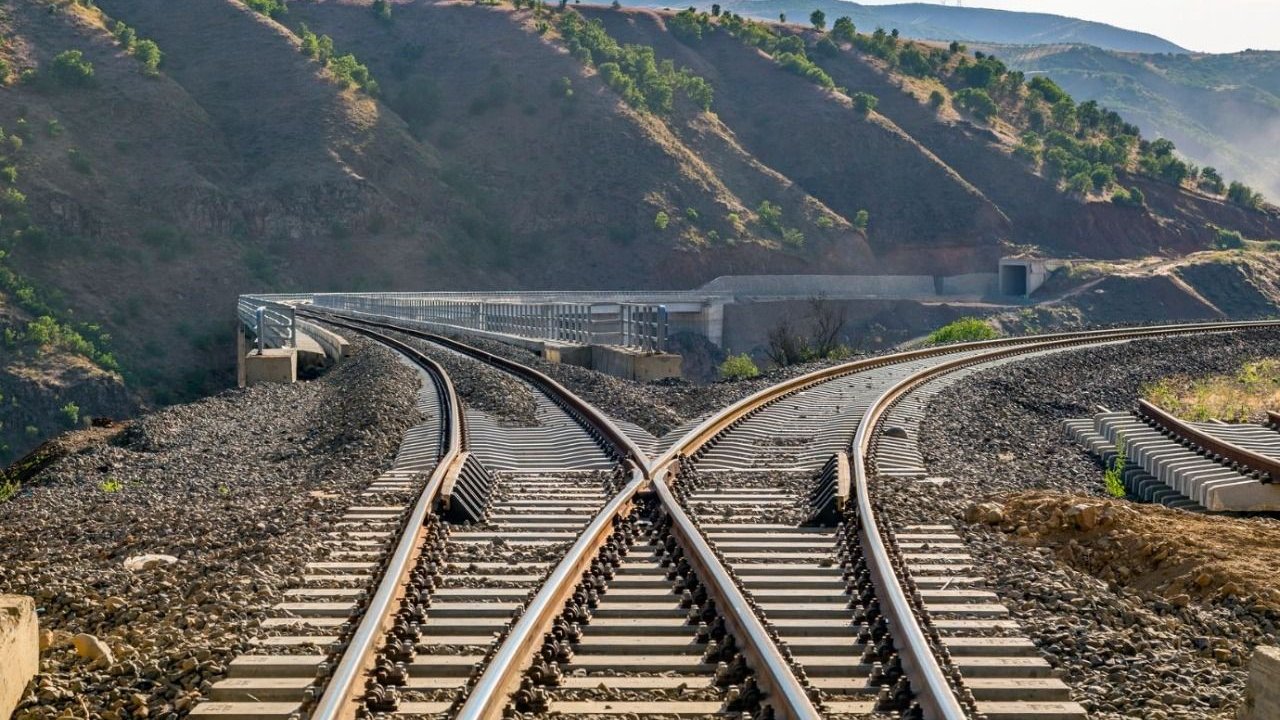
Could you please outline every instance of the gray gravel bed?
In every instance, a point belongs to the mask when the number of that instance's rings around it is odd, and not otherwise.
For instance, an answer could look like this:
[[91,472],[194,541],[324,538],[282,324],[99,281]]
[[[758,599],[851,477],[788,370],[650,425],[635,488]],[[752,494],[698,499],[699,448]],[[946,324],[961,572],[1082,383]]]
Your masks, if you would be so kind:
[[[15,716],[19,720],[65,716],[120,720],[127,717],[179,718],[185,715],[236,654],[249,650],[261,620],[302,573],[324,534],[347,506],[361,502],[353,495],[391,463],[404,431],[421,419],[414,407],[418,378],[389,352],[356,338],[352,358],[314,381],[290,386],[262,385],[155,412],[140,419],[120,438],[57,461],[11,501],[0,506],[0,592],[35,596],[49,649],[42,654],[41,674]],[[95,636],[111,657],[80,658],[69,639],[80,632]],[[177,561],[148,569],[126,570],[126,559],[147,554],[168,555]]]
[[[1175,608],[1155,594],[1136,592],[1078,571],[1056,559],[1051,550],[1017,544],[1015,537],[981,525],[965,525],[964,509],[977,500],[1008,492],[1039,489],[1103,496],[1102,467],[1063,437],[1062,420],[1091,414],[1099,404],[1116,410],[1133,407],[1141,386],[1174,373],[1211,374],[1235,371],[1241,363],[1275,352],[1280,331],[1260,330],[1227,334],[1140,341],[1049,356],[978,373],[946,389],[931,403],[919,437],[930,474],[951,478],[942,486],[906,481],[877,482],[872,492],[883,501],[885,515],[896,524],[954,521],[966,538],[977,566],[1074,690],[1094,718],[1189,718],[1232,717],[1247,674],[1242,662],[1255,643],[1276,644],[1276,618],[1263,611],[1227,602]],[[1237,649],[1218,658],[1203,652],[1205,645],[1216,646],[1219,639]]]
[[630,421],[659,437],[685,423],[711,414],[745,397],[790,378],[828,366],[853,360],[858,356],[840,360],[809,363],[770,370],[753,379],[699,384],[673,379],[644,383],[626,380],[575,365],[547,362],[533,352],[497,341],[460,334],[457,339],[472,346],[509,358],[545,373],[613,418]]
[[453,384],[456,391],[467,408],[487,413],[505,423],[527,427],[538,426],[536,390],[527,383],[483,362],[407,334],[392,332],[394,336],[421,351],[442,366]]

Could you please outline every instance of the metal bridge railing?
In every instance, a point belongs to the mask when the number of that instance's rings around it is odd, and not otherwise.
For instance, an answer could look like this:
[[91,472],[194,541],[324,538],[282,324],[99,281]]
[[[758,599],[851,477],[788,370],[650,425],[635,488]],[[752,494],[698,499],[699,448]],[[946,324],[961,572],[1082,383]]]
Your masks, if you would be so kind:
[[665,305],[612,302],[578,303],[556,302],[515,302],[507,300],[455,299],[432,294],[392,293],[360,293],[356,294],[317,294],[311,297],[314,306],[344,312],[357,312],[394,319],[402,319],[530,339],[588,345],[592,344],[618,346],[649,352],[665,352],[669,326],[668,312]]
[[296,326],[293,307],[291,306],[250,296],[240,296],[237,305],[237,314],[241,324],[255,339],[258,352],[269,349],[296,347]]

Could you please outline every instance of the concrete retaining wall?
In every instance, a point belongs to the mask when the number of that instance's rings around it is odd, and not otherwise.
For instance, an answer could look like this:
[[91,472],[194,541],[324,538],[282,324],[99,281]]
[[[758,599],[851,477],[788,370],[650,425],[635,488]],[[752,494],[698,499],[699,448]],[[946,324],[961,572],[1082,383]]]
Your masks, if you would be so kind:
[[0,719],[9,718],[23,696],[26,686],[39,670],[39,649],[38,626],[34,600],[30,597],[10,595],[0,595]]
[[591,347],[591,366],[594,370],[618,377],[641,382],[646,382],[681,376],[682,366],[682,359],[680,355],[662,353],[654,354],[642,353],[617,347],[596,345]]
[[[1259,646],[1255,651],[1251,662],[1245,700],[1237,715],[1239,720],[1274,720],[1280,717],[1280,648]],[[0,706],[0,717],[3,714]]]
[[322,349],[327,357],[336,362],[348,356],[350,352],[349,344],[345,338],[316,324],[298,318],[296,322],[298,331],[311,337]]

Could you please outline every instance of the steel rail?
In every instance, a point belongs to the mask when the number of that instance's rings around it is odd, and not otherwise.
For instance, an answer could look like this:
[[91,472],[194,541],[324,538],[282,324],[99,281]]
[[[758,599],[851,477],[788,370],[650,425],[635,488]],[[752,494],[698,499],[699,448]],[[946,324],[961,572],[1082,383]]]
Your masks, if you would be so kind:
[[490,662],[454,720],[493,720],[502,717],[511,696],[519,686],[525,670],[532,662],[553,622],[563,611],[566,602],[613,530],[616,521],[630,514],[635,496],[648,481],[642,469],[633,467],[631,480],[595,516],[536,594]]
[[897,577],[877,527],[869,494],[867,462],[875,432],[882,417],[902,397],[924,383],[968,366],[983,364],[1013,356],[1079,346],[1152,337],[1163,337],[1209,331],[1222,332],[1245,328],[1275,326],[1274,320],[1257,323],[1222,323],[1119,330],[1098,334],[1058,334],[1040,342],[995,349],[990,352],[953,359],[921,370],[887,388],[867,410],[860,421],[852,443],[851,460],[854,490],[861,523],[860,531],[868,566],[901,659],[926,718],[930,720],[963,720],[967,716],[935,657]]
[[[361,323],[408,334],[445,347],[478,360],[488,363],[517,376],[533,384],[554,400],[567,407],[581,422],[594,426],[607,442],[611,444],[624,462],[630,459],[637,467],[646,468],[651,464],[647,454],[606,415],[549,376],[535,369],[504,357],[463,343],[455,339],[381,319],[383,316],[355,317],[369,315],[356,310],[340,313],[331,313],[335,317],[346,317]],[[318,316],[316,312],[299,308],[298,312],[305,316]]]
[[442,403],[441,434],[445,437],[444,450],[404,525],[404,529],[373,596],[315,707],[309,716],[310,720],[345,720],[356,717],[357,709],[353,701],[360,680],[364,677],[392,615],[393,603],[400,598],[405,579],[417,558],[421,543],[421,530],[431,512],[447,473],[465,447],[465,432],[460,404],[451,381],[440,365],[419,351],[388,336],[340,322],[333,323],[373,337],[405,354],[426,369],[436,385]]
[[1239,321],[1220,323],[1176,324],[1135,328],[1069,332],[962,343],[910,350],[857,360],[807,373],[762,390],[733,404],[694,427],[651,464],[654,470],[666,468],[682,456],[692,456],[721,434],[742,420],[778,400],[809,387],[855,373],[899,363],[980,349],[1039,344],[1067,339],[1118,339],[1140,333],[1148,335],[1158,335],[1280,326],[1280,321]]
[[1280,460],[1234,444],[1203,431],[1143,398],[1138,401],[1138,414],[1174,437],[1174,439],[1192,444],[1209,454],[1221,457],[1245,470],[1262,474],[1266,483],[1280,480]]
[[765,702],[772,707],[775,717],[781,720],[816,720],[822,717],[808,696],[804,687],[796,676],[733,578],[717,557],[700,530],[684,511],[666,481],[666,471],[652,478],[653,489],[672,521],[672,529],[689,562],[693,566],[725,620],[725,625],[740,645],[756,675],[756,682],[767,691]]
[[615,520],[631,513],[635,496],[647,486],[653,488],[673,521],[673,530],[686,558],[700,571],[730,630],[741,643],[760,686],[771,693],[767,701],[781,720],[816,720],[821,717],[806,694],[805,690],[728,572],[695,525],[679,505],[663,479],[654,477],[652,464],[643,452],[602,413],[544,374],[526,366],[448,338],[394,324],[358,318],[357,322],[405,332],[443,345],[506,369],[541,387],[543,391],[577,409],[585,421],[594,423],[602,432],[617,438],[617,444],[630,447],[627,454],[647,464],[634,466],[630,483],[610,500],[587,527],[532,600],[486,668],[455,720],[497,720],[502,714],[549,629],[612,530]]
[[943,673],[895,573],[875,519],[867,482],[866,459],[874,429],[883,413],[906,392],[931,378],[970,365],[1013,355],[1068,346],[1203,332],[1217,332],[1279,325],[1278,321],[1186,324],[1065,333],[967,343],[906,351],[847,363],[799,376],[751,395],[701,423],[652,463],[651,470],[656,478],[680,458],[691,456],[742,420],[778,400],[818,384],[866,370],[909,361],[991,348],[993,352],[959,358],[919,371],[886,391],[865,413],[851,444],[851,489],[855,494],[860,521],[860,534],[872,579],[912,686],[927,720],[963,720],[967,715]]

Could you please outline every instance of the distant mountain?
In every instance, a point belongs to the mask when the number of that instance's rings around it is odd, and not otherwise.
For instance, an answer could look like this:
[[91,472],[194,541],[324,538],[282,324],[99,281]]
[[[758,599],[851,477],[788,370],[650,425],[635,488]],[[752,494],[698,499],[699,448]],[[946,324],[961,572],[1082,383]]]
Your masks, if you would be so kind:
[[1253,51],[1219,55],[1160,55],[1119,53],[1086,46],[972,46],[994,54],[1015,69],[1049,75],[1078,100],[1094,99],[1140,126],[1147,137],[1166,136],[1190,159],[1253,185],[1273,200],[1280,198],[1280,157],[1274,150],[1280,143],[1280,52]]
[[[871,30],[881,26],[887,30],[896,28],[907,37],[930,40],[977,42],[1020,45],[1063,44],[1086,44],[1109,50],[1144,53],[1188,53],[1186,49],[1154,35],[1120,28],[1106,24],[1049,14],[945,6],[922,3],[910,3],[887,5],[866,5],[838,0],[726,0],[720,3],[723,9],[747,16],[775,20],[784,13],[790,22],[805,23],[813,9],[821,9],[831,23],[838,16],[849,16],[860,29]],[[679,9],[683,5],[677,2],[665,4],[654,0],[643,0],[626,4]],[[697,2],[695,6],[706,9],[711,2]]]

